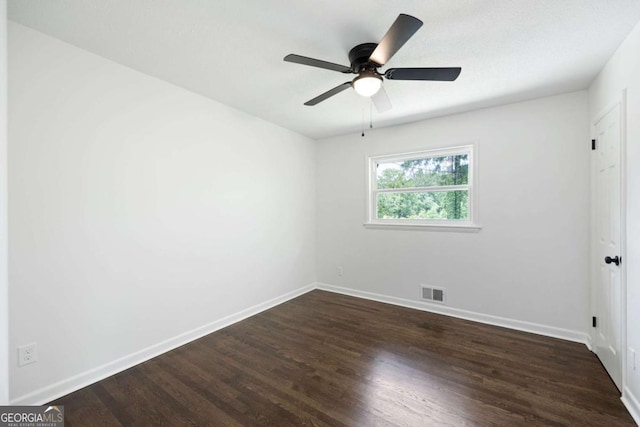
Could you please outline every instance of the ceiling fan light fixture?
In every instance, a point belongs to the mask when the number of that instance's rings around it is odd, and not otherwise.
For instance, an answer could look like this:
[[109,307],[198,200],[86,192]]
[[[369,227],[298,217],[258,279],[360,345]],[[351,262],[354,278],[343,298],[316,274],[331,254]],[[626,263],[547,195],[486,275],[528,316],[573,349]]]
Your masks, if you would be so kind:
[[368,97],[372,96],[377,93],[380,89],[382,84],[382,78],[373,71],[364,71],[359,75],[352,81],[352,85],[355,91],[360,95],[364,97]]
[[377,70],[386,64],[423,24],[418,18],[405,14],[399,14],[397,18],[379,43],[362,43],[355,46],[348,52],[350,66],[338,64],[304,56],[293,54],[286,55],[283,61],[339,72],[345,74],[358,74],[355,78],[339,85],[304,103],[307,106],[313,106],[334,96],[351,87],[360,95],[364,97],[370,97],[373,104],[378,112],[384,112],[391,108],[391,104],[382,86],[382,80],[445,81],[455,81],[461,72],[461,67],[395,68],[387,69],[385,73],[381,73]]

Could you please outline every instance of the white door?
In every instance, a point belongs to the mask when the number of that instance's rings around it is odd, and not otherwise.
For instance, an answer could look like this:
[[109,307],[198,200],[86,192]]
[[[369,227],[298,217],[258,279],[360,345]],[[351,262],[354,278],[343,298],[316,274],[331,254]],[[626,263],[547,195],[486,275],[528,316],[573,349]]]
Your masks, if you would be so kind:
[[595,219],[595,256],[596,268],[594,306],[596,314],[595,352],[619,389],[621,389],[622,371],[621,337],[622,317],[622,276],[621,243],[621,105],[619,103],[595,124],[596,151],[595,170]]

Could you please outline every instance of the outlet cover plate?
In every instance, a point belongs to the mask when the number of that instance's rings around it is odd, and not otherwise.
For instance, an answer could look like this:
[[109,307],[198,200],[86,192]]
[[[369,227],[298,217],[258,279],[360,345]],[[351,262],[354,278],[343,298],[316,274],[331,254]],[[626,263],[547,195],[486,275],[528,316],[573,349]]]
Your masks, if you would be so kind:
[[18,365],[23,366],[37,362],[38,358],[37,349],[37,343],[32,343],[22,346],[18,347]]

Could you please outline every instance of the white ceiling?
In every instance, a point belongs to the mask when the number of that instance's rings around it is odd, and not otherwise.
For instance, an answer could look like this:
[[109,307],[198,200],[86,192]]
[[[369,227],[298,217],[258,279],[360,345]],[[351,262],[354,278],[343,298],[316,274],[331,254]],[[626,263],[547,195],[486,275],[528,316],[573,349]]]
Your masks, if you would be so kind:
[[347,53],[353,46],[365,42],[378,42],[399,13],[407,13],[424,21],[424,25],[388,63],[388,67],[415,67],[462,66],[462,73],[456,82],[385,81],[385,87],[393,105],[393,110],[380,114],[373,112],[374,127],[388,126],[455,112],[582,89],[588,85],[640,18],[640,0],[322,0],[9,0],[9,19],[134,69],[169,82],[313,138],[319,138],[359,131],[365,113],[368,121],[369,103],[349,89],[314,107],[303,106],[304,102],[349,79],[343,74],[281,61],[286,54],[295,53],[349,66]]

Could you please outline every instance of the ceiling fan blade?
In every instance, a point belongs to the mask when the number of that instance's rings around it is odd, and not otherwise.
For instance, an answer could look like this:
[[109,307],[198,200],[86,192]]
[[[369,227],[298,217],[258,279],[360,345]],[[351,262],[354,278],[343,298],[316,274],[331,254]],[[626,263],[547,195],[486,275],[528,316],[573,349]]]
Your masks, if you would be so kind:
[[348,73],[352,72],[351,68],[346,66],[316,59],[298,55],[294,54],[290,54],[284,57],[284,61],[289,62],[310,66],[331,70],[340,72],[344,73]]
[[313,106],[337,94],[350,87],[351,87],[351,82],[346,82],[316,97],[304,103],[304,105]]
[[369,58],[369,60],[380,65],[386,64],[389,60],[413,35],[423,24],[423,22],[412,16],[404,14],[400,14],[385,35]]
[[393,68],[386,71],[385,78],[392,80],[417,80],[440,81],[455,81],[461,72],[461,67],[450,67],[448,68]]
[[376,94],[372,95],[371,99],[378,113],[382,113],[387,111],[392,108],[390,101],[384,87],[381,87]]

